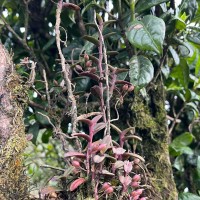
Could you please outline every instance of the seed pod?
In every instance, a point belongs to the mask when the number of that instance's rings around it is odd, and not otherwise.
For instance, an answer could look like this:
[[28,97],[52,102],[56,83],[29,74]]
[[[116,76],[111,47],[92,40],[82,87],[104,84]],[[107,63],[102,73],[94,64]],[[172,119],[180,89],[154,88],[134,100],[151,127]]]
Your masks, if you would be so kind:
[[89,59],[88,53],[87,55],[85,52],[84,57],[85,61],[88,61]]
[[78,72],[79,72],[83,71],[82,67],[80,65],[76,65],[75,68]]
[[105,182],[102,187],[103,190],[107,190],[111,185],[110,183],[106,182]]
[[137,191],[132,191],[131,194],[132,197],[134,197],[138,195],[136,192]]
[[134,189],[135,188],[139,187],[139,182],[134,181],[134,182],[131,183],[131,185]]
[[107,194],[109,194],[113,193],[113,189],[114,190],[112,186],[111,186],[109,187],[105,190],[106,195]]
[[80,167],[80,162],[75,160],[72,161],[72,166],[76,167],[76,168]]
[[141,176],[139,174],[135,174],[137,175],[134,175],[132,180],[134,181],[132,182],[137,182],[141,180]]
[[88,60],[85,65],[87,68],[91,67],[92,65],[92,61],[90,60]]
[[133,196],[133,200],[139,200],[139,195],[138,195],[134,197]]
[[132,85],[128,88],[128,92],[130,92],[134,90],[134,86]]
[[134,164],[139,164],[140,163],[140,159],[136,158],[134,160]]
[[137,189],[135,192],[139,195],[141,195],[142,194],[144,189]]
[[128,89],[128,84],[124,84],[126,85],[123,85],[122,89],[123,91],[127,91]]

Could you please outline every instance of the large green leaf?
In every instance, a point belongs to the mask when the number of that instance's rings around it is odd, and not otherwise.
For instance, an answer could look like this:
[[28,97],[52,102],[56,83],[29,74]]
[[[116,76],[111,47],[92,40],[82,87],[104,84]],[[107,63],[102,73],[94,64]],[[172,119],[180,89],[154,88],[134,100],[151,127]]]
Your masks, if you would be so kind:
[[129,70],[130,82],[135,86],[137,86],[142,87],[149,83],[152,79],[154,75],[154,69],[152,64],[149,59],[143,56],[133,56],[130,60],[130,72]]
[[162,54],[162,47],[165,35],[165,24],[163,20],[154,16],[150,15],[146,15],[141,21],[136,20],[130,24],[126,32],[127,37],[131,44],[143,50],[150,50],[155,52],[159,54]]
[[187,146],[191,144],[194,138],[194,137],[191,133],[187,132],[185,133],[184,133],[181,135],[175,138],[171,144],[175,146],[181,146],[179,145],[183,146]]
[[179,200],[200,200],[200,197],[191,193],[181,193],[179,196]]
[[194,138],[194,137],[191,133],[187,132],[185,133],[184,133],[174,139],[170,145],[170,154],[174,156],[176,156],[184,154],[192,155],[193,153],[192,149],[189,147],[187,146],[191,144]]
[[136,12],[140,13],[141,12],[152,7],[165,2],[170,1],[168,0],[140,0],[136,5]]

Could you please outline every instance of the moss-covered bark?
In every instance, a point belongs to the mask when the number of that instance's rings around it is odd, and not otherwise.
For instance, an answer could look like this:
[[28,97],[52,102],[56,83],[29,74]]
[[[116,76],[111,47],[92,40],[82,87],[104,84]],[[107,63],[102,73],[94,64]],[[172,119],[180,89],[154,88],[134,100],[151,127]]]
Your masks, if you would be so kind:
[[27,178],[24,172],[25,170],[23,166],[23,158],[22,154],[26,146],[26,142],[25,131],[23,121],[23,113],[22,102],[18,101],[24,101],[25,94],[19,78],[14,71],[11,57],[2,45],[0,43],[0,123],[0,186],[0,199],[3,200],[24,200],[28,199],[28,183]]
[[142,149],[143,155],[146,161],[147,167],[149,174],[149,182],[153,189],[150,190],[153,200],[178,200],[176,188],[173,177],[172,168],[169,157],[168,146],[169,138],[167,129],[166,114],[164,105],[165,101],[165,97],[163,93],[163,89],[162,84],[159,83],[157,88],[152,89],[149,93],[150,99],[148,102],[138,96],[135,97],[131,108],[132,112],[132,117],[134,126],[136,127],[136,131],[142,136]]

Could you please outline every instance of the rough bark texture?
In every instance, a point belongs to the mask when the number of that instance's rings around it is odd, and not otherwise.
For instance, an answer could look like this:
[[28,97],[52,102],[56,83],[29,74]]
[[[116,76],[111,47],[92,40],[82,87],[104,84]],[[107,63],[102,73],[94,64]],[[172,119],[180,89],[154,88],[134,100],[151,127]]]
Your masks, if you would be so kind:
[[24,200],[28,199],[28,183],[26,175],[24,174],[24,170],[22,162],[23,157],[22,155],[24,150],[26,146],[26,142],[25,131],[23,121],[23,111],[22,107],[24,100],[26,96],[25,91],[21,84],[19,77],[15,74],[13,68],[12,59],[1,43],[0,46],[0,123],[0,186],[0,200]]
[[173,176],[172,169],[169,156],[168,147],[169,139],[167,127],[166,117],[166,113],[164,105],[165,100],[165,96],[163,93],[163,87],[161,83],[158,83],[158,86],[153,89],[149,92],[151,99],[145,102],[143,98],[135,97],[131,110],[132,110],[132,115],[133,123],[136,128],[136,131],[141,135],[143,139],[142,144],[142,152],[144,157],[146,161],[147,167],[149,174],[149,182],[152,187],[150,191],[153,200],[177,200],[178,198],[176,187]]

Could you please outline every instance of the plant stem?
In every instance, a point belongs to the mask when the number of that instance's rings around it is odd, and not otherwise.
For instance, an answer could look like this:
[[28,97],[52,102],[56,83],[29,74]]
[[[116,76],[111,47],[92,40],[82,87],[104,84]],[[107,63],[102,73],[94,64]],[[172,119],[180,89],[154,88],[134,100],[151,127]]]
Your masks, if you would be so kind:
[[130,0],[130,4],[131,16],[131,22],[135,20],[135,0]]
[[62,5],[63,1],[61,0],[60,0],[57,5],[56,16],[56,23],[55,27],[56,37],[56,41],[57,47],[61,61],[62,70],[64,77],[65,83],[67,87],[68,94],[69,100],[71,103],[72,104],[71,113],[72,121],[71,119],[72,125],[72,133],[74,133],[76,132],[77,116],[77,110],[76,101],[74,95],[73,96],[72,85],[69,76],[70,72],[70,68],[68,64],[65,63],[66,61],[62,52],[60,42],[60,27],[61,19],[60,17],[62,9]]
[[[103,45],[101,37],[101,34],[100,34],[103,29],[103,22],[98,25],[96,19],[96,11],[94,14],[94,21],[99,31],[99,45],[98,49],[99,53],[99,58],[98,67],[100,75],[100,78],[103,78],[104,77],[103,72],[102,64],[103,56]],[[105,107],[103,95],[103,83],[101,82],[99,82],[99,85],[101,93],[100,99],[101,103],[101,110],[103,114],[103,121],[106,123],[107,120],[106,119]]]

